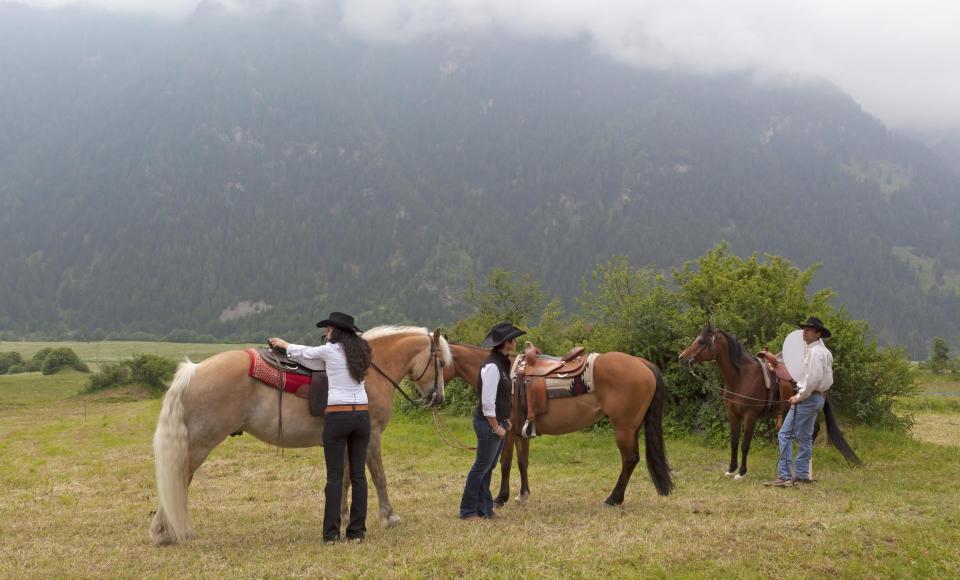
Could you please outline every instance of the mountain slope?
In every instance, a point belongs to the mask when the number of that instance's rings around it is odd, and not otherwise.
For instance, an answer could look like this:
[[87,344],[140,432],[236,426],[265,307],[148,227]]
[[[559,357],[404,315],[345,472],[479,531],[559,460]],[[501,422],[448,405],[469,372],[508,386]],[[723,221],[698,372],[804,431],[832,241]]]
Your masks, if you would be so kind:
[[[288,15],[251,20],[204,13],[181,25],[74,11],[41,12],[0,4],[0,328],[22,332],[104,328],[166,333],[177,329],[219,334],[304,327],[316,313],[335,308],[361,312],[361,321],[449,321],[464,312],[458,291],[494,266],[531,273],[569,303],[594,265],[618,252],[665,269],[678,265],[726,238],[737,252],[765,251],[784,255],[801,265],[824,262],[816,283],[838,289],[840,302],[873,323],[883,339],[921,348],[932,335],[952,336],[960,299],[951,281],[960,268],[960,188],[957,177],[928,149],[890,133],[846,96],[826,85],[764,86],[744,76],[701,77],[637,70],[594,56],[583,44],[503,37],[433,38],[401,45],[371,45],[338,33],[332,25],[300,22]],[[265,312],[221,322],[237,303],[263,300]]]

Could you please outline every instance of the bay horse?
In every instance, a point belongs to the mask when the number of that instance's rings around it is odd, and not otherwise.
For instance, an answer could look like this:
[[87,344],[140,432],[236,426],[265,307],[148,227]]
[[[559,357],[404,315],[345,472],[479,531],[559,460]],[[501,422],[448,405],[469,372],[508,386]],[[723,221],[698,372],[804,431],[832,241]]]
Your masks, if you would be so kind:
[[[779,396],[771,402],[763,376],[766,368],[754,357],[749,355],[736,337],[714,327],[712,323],[708,323],[693,341],[679,355],[681,364],[691,369],[693,364],[708,361],[716,361],[723,380],[723,403],[726,409],[730,430],[731,457],[729,467],[724,474],[740,481],[747,475],[747,459],[757,421],[772,414],[776,419],[776,429],[780,429],[789,407],[788,399],[794,395],[792,384],[771,380],[771,390],[779,383]],[[849,463],[856,465],[862,463],[845,440],[837,422],[829,397],[825,396],[824,411],[826,419],[828,438]],[[738,465],[738,448],[742,431],[743,437],[740,451],[742,458]],[[819,421],[815,425],[814,440],[819,432]]]
[[[197,364],[186,359],[180,365],[165,396],[154,438],[159,505],[149,530],[156,544],[173,544],[191,538],[187,500],[188,488],[196,471],[211,451],[231,434],[242,430],[269,444],[287,448],[314,447],[322,443],[324,419],[310,415],[307,400],[290,395],[280,397],[278,391],[248,376],[249,356],[243,349],[219,353]],[[401,522],[389,500],[381,453],[381,436],[391,416],[394,391],[403,377],[413,381],[420,396],[432,406],[438,406],[444,399],[443,367],[452,364],[449,345],[438,329],[432,334],[423,327],[383,326],[367,330],[362,336],[371,345],[373,365],[364,378],[371,421],[371,435],[367,455],[367,464],[377,491],[380,521],[385,528]],[[279,426],[282,407],[282,432]],[[344,478],[345,488],[350,478]]]
[[[646,461],[649,474],[659,495],[668,496],[674,486],[666,457],[662,428],[662,420],[665,391],[664,381],[658,368],[649,361],[620,352],[609,352],[599,355],[593,363],[594,390],[588,394],[567,398],[550,399],[546,413],[537,417],[537,429],[541,434],[560,435],[588,428],[604,415],[610,419],[621,458],[621,471],[615,487],[604,502],[609,505],[623,504],[626,487],[640,458],[638,437],[641,427],[645,435]],[[515,392],[511,421],[513,428],[508,431],[501,458],[501,487],[494,503],[501,506],[510,498],[510,474],[514,446],[517,451],[517,461],[521,479],[519,501],[524,501],[531,495],[527,474],[530,440],[515,433],[523,423]],[[456,376],[462,378],[477,391],[480,367],[490,354],[489,350],[466,344],[450,343],[454,365],[446,370],[448,380]]]

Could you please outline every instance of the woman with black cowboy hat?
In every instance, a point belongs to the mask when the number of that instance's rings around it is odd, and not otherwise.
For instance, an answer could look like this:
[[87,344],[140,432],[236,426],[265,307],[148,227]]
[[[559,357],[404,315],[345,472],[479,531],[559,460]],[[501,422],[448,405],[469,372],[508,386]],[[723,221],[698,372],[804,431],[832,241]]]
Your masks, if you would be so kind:
[[473,417],[473,425],[477,438],[476,459],[467,476],[460,506],[460,518],[470,520],[496,517],[493,508],[493,499],[490,489],[492,473],[503,446],[507,431],[510,427],[511,400],[510,363],[508,355],[516,350],[516,338],[526,333],[508,322],[502,322],[493,327],[482,342],[481,347],[491,349],[490,355],[481,367],[478,382],[480,386],[480,399]]
[[[830,337],[831,333],[819,318],[809,317],[807,321],[797,326],[803,329],[803,337],[805,344],[805,351],[802,369],[799,376],[794,377],[797,385],[797,394],[790,398],[791,407],[786,416],[778,434],[780,453],[777,470],[777,478],[769,484],[779,487],[787,487],[797,483],[812,483],[810,470],[813,448],[813,433],[817,417],[825,402],[824,396],[833,384],[833,356],[821,339]],[[791,475],[791,466],[793,455],[793,439],[797,439],[798,449],[795,465],[795,472]]]
[[339,541],[341,525],[340,512],[344,465],[344,449],[348,451],[352,492],[350,519],[346,529],[347,540],[364,541],[367,504],[367,484],[364,470],[371,428],[364,377],[371,362],[371,350],[369,344],[362,338],[352,316],[339,312],[332,312],[328,318],[317,323],[318,327],[325,328],[325,344],[314,346],[290,344],[278,337],[267,340],[272,347],[286,349],[288,357],[313,368],[322,361],[329,379],[328,405],[326,411],[323,439],[327,478],[325,489],[323,537],[326,544]]

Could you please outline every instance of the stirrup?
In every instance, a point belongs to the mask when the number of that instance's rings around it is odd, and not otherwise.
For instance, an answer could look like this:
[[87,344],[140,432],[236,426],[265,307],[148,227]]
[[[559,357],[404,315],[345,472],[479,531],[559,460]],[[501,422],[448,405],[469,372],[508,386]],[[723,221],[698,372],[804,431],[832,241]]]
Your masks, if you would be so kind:
[[530,420],[526,420],[521,430],[521,435],[525,438],[534,438],[539,436],[536,430],[535,422],[531,422]]

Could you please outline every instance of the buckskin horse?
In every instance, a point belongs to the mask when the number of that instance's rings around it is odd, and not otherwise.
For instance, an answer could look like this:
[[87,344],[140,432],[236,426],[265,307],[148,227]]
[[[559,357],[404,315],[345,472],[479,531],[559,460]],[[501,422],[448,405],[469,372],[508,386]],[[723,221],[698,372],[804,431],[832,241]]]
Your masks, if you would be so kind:
[[[605,501],[609,505],[623,504],[626,487],[639,460],[639,430],[644,429],[647,469],[657,491],[662,497],[670,494],[673,484],[666,456],[662,430],[662,420],[665,388],[662,376],[656,366],[644,359],[619,352],[609,352],[598,355],[593,364],[594,389],[590,393],[569,398],[551,399],[546,412],[537,419],[537,429],[541,434],[558,435],[574,432],[588,427],[605,415],[610,419],[621,456],[621,471],[615,487]],[[502,506],[510,497],[509,479],[514,445],[522,484],[518,501],[524,501],[531,495],[527,472],[530,440],[516,434],[523,422],[518,405],[514,402],[511,421],[514,427],[508,432],[501,458],[501,488],[494,502]],[[491,351],[470,345],[450,343],[454,366],[445,370],[448,380],[456,376],[466,380],[476,391],[481,366]]]
[[[250,360],[246,350],[222,352],[197,364],[186,360],[180,364],[164,400],[154,438],[159,505],[150,528],[150,536],[159,544],[171,544],[187,540],[191,535],[187,502],[188,487],[195,473],[211,451],[232,433],[242,430],[269,444],[287,448],[301,448],[321,445],[324,418],[309,415],[307,400],[292,396],[278,396],[278,391],[248,376]],[[366,462],[378,493],[380,521],[386,528],[401,522],[390,503],[381,455],[381,436],[390,418],[394,391],[403,378],[412,379],[420,396],[434,407],[443,402],[444,393],[443,367],[452,364],[449,346],[438,330],[432,334],[426,328],[386,326],[370,329],[362,335],[371,345],[373,362],[379,370],[368,370],[365,381],[371,420],[371,433]]]
[[[688,347],[679,354],[680,363],[692,369],[693,364],[712,360],[716,361],[723,380],[723,400],[730,428],[731,457],[729,467],[725,474],[739,480],[747,475],[747,458],[758,419],[771,414],[775,415],[777,430],[781,427],[789,406],[788,399],[794,395],[792,382],[771,380],[772,393],[768,392],[763,375],[766,370],[761,362],[746,353],[738,339],[722,330],[714,328],[709,322]],[[847,443],[839,427],[831,404],[827,395],[823,409],[826,420],[828,438],[848,462],[854,465],[862,463]],[[741,452],[742,459],[739,464],[737,451],[742,430],[743,436]],[[819,422],[815,425],[814,440],[819,432]]]

